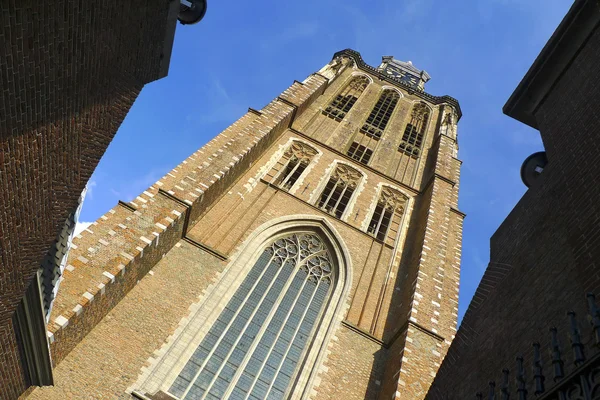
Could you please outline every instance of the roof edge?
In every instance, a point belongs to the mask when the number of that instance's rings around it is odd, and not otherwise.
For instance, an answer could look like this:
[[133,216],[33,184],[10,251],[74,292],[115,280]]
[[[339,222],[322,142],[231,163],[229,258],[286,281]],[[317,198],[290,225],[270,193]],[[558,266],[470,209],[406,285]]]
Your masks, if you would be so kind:
[[445,103],[454,106],[456,110],[459,120],[462,116],[462,111],[458,100],[450,96],[434,96],[423,91],[417,90],[413,87],[402,82],[397,79],[387,76],[372,66],[364,62],[360,53],[352,49],[348,48],[337,52],[333,55],[333,59],[342,56],[353,58],[359,68],[381,79],[405,90],[410,94],[413,94],[436,105]]
[[538,130],[535,113],[554,86],[570,65],[600,23],[600,3],[596,0],[576,0],[571,7],[504,106],[502,111],[507,115]]

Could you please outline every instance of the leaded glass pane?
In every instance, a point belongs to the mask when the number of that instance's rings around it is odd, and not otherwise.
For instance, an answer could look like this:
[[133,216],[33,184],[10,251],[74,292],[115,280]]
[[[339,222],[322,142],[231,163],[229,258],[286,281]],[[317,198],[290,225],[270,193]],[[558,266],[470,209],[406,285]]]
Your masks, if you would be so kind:
[[317,323],[317,318],[330,291],[333,271],[331,258],[324,244],[318,236],[308,233],[289,235],[276,241],[265,250],[234,294],[171,387],[168,392],[182,399],[283,399],[291,383]]

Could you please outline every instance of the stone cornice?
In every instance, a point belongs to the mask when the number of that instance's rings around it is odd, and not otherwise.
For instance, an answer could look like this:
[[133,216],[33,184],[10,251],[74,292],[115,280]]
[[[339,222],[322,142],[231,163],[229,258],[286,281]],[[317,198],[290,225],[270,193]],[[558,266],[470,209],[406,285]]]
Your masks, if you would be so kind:
[[401,88],[410,94],[421,98],[433,104],[442,104],[444,103],[452,105],[456,110],[459,120],[462,116],[462,112],[458,100],[450,96],[434,96],[423,91],[417,90],[413,87],[397,79],[388,76],[384,74],[376,68],[365,63],[360,53],[351,49],[345,49],[335,53],[333,58],[342,57],[348,57],[353,59],[359,68],[382,80]]

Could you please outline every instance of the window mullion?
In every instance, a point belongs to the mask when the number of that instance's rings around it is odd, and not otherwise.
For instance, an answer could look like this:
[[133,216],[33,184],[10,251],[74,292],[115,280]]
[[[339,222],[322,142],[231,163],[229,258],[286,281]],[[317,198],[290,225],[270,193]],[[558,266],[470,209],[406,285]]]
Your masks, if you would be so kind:
[[[250,296],[254,291],[266,272],[269,266],[274,260],[276,252],[274,252],[266,266],[261,273],[260,277],[256,281],[251,289],[245,297],[243,301],[233,317],[223,332],[223,334],[217,341],[194,377],[187,389],[181,397],[184,399],[212,356],[228,331],[246,302]],[[211,381],[201,399],[204,399],[209,392],[222,369],[252,320],[256,312],[264,300],[264,296],[258,305],[257,305],[248,319],[236,341],[231,348],[219,369]],[[271,281],[265,292],[266,294],[270,289],[282,271],[284,263],[280,266],[275,277]]]
[[[231,393],[235,387],[241,375],[245,369],[251,357],[259,342],[276,312],[278,307],[290,286],[297,270],[297,263],[292,272],[288,278],[276,300],[274,301],[274,305],[267,317],[262,323],[258,333],[256,335],[255,339],[245,356],[232,379],[230,384],[224,395],[226,399]],[[237,340],[224,362],[224,365],[230,357],[232,352],[236,347],[239,340]],[[260,305],[265,298],[264,296],[257,308],[250,318],[249,321],[251,320],[255,313],[260,307]],[[286,258],[285,262],[295,259],[292,258]],[[270,288],[270,286],[264,294],[265,297]],[[298,242],[298,252],[299,253],[300,246]],[[241,332],[240,337],[242,336],[244,331]],[[271,284],[277,279],[274,278]],[[283,269],[283,264],[281,270]]]
[[[202,371],[220,343],[222,339],[222,336],[213,347],[192,379],[181,397],[184,398],[187,394]],[[266,266],[261,273],[261,274],[248,292],[243,301],[242,304],[244,304],[255,289],[264,275],[269,266],[273,261],[275,257],[275,253],[273,253],[268,262],[265,264]],[[241,310],[241,306],[236,312],[236,313],[231,319],[226,327],[225,326],[224,332],[227,332],[233,323],[233,322]]]
[[381,213],[374,233],[375,233],[375,237],[377,238],[379,234],[379,230],[381,226],[382,221],[384,217],[386,209],[384,204],[382,207]]
[[[287,169],[289,164],[292,160],[290,156],[284,164],[283,163],[281,170],[277,172],[279,173],[273,178],[273,182],[277,184],[277,181],[280,179],[283,181],[286,177],[284,176],[285,172]],[[284,154],[283,158],[286,158]],[[282,183],[280,182],[278,184],[279,185]]]
[[332,188],[331,188],[329,193],[326,199],[323,203],[322,207],[326,210],[328,204],[333,194],[334,193],[338,183],[338,180],[336,180],[336,182],[335,180]]
[[334,214],[337,213],[337,209],[339,204],[348,188],[348,184],[344,182],[345,183],[343,188],[338,199],[337,200],[332,210],[334,211]]
[[[321,279],[318,279],[310,299],[307,304],[303,312],[298,324],[295,329],[291,339],[288,344],[286,349],[277,367],[276,371],[280,371],[283,364],[296,337],[304,319],[317,292],[319,286],[322,281]],[[274,378],[267,389],[267,398],[274,384],[275,380]],[[308,282],[311,276],[309,271],[305,280],[305,283]],[[291,309],[293,310],[293,306]]]
[[[264,367],[267,362],[270,355],[271,355],[276,343],[288,320],[299,298],[302,293],[310,275],[309,274],[298,291],[291,305],[289,310],[286,315],[284,321],[278,331],[275,339],[270,346],[267,354],[264,360],[261,364],[259,370],[256,374],[250,387],[244,399],[245,400],[249,397],[259,377],[262,372]],[[292,280],[298,271],[298,265],[296,265]],[[274,382],[277,375],[276,374],[272,382]]]
[[286,183],[290,180],[296,170],[297,170],[301,163],[299,159],[297,159],[298,161],[291,171],[290,172],[284,179],[281,183],[280,187],[285,187]]

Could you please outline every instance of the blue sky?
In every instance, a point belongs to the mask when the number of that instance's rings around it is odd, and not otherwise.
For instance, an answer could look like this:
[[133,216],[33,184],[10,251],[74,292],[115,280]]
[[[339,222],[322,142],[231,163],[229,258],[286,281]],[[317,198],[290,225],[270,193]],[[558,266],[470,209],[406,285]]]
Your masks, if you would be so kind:
[[128,202],[251,108],[260,109],[296,80],[301,80],[328,62],[336,51],[346,48],[358,50],[368,64],[378,66],[382,55],[392,55],[427,71],[432,77],[425,90],[434,95],[451,95],[460,101],[464,116],[459,124],[459,158],[463,160],[459,207],[467,214],[464,227],[459,319],[463,315],[489,260],[489,238],[526,190],[519,177],[519,166],[527,156],[543,148],[538,133],[502,114],[501,108],[573,2],[565,0],[459,0],[455,1],[411,0],[332,1],[328,0],[295,2],[281,1],[209,1],[207,14],[201,24],[178,27],[168,77],[145,87],[109,147],[92,177],[80,221],[94,221],[121,200]]

